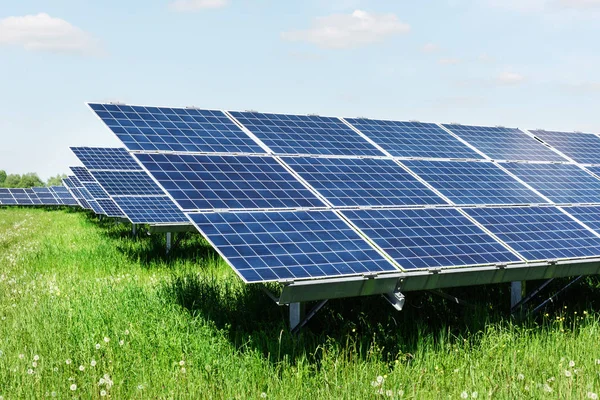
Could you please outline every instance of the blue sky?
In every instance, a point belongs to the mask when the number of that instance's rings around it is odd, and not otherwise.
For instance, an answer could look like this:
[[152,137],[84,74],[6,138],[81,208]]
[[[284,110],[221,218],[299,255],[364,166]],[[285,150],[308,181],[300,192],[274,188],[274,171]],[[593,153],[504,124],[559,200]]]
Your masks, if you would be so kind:
[[119,142],[83,104],[88,101],[118,101],[130,104],[203,107],[207,108],[348,116],[519,127],[600,132],[600,0],[448,0],[444,1],[320,0],[291,1],[259,0],[105,0],[98,2],[75,0],[21,0],[4,4],[0,10],[0,168],[10,173],[38,172],[42,178],[68,171],[68,166],[78,164],[68,146],[119,146]]

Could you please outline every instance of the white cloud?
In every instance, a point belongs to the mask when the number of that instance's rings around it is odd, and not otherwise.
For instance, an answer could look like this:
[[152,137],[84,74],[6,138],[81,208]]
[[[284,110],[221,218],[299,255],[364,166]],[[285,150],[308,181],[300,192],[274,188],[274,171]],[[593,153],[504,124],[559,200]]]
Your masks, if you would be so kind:
[[424,45],[421,50],[425,53],[433,53],[439,51],[439,46],[433,43],[428,43]]
[[351,14],[336,14],[324,17],[315,18],[310,29],[297,31],[283,32],[282,36],[283,40],[308,42],[323,48],[333,48],[342,49],[362,46],[381,41],[393,35],[404,34],[410,32],[410,25],[400,22],[395,14],[373,14],[360,10],[356,10]]
[[526,79],[523,75],[513,72],[503,72],[497,77],[497,81],[502,84],[507,85],[517,85],[521,83]]
[[0,45],[12,45],[21,46],[28,50],[39,51],[86,54],[97,54],[100,49],[97,41],[93,39],[90,35],[79,28],[62,19],[52,17],[44,13],[40,13],[36,15],[16,16],[8,17],[0,20]]
[[195,11],[207,9],[215,9],[224,7],[229,4],[229,0],[177,0],[170,3],[169,7],[173,10],[181,12]]
[[460,60],[456,58],[440,58],[438,61],[439,64],[444,65],[455,65],[460,63]]

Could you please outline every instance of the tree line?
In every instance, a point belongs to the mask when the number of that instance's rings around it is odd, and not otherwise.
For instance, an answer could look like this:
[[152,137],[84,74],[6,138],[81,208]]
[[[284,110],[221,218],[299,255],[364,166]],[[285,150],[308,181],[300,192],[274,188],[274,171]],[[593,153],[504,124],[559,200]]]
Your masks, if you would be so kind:
[[47,182],[44,182],[36,173],[16,174],[7,174],[5,170],[0,170],[0,187],[7,188],[25,188],[49,186],[57,186],[62,185],[62,180],[68,176],[65,174],[59,174],[49,178]]

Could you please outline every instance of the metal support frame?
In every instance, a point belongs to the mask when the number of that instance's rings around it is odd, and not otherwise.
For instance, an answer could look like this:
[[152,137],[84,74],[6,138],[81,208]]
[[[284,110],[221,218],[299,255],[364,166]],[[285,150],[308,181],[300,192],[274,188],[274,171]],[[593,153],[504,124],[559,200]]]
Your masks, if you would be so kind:
[[531,300],[542,290],[549,284],[554,280],[554,278],[550,278],[543,283],[537,288],[534,290],[523,299],[519,302],[511,307],[511,313],[513,313],[519,308],[523,306],[529,302]]
[[523,298],[522,296],[523,286],[523,282],[521,281],[515,281],[511,282],[511,288],[510,292],[511,298],[511,309],[513,309],[517,304],[521,303]]
[[298,333],[301,328],[305,326],[308,321],[329,301],[326,299],[321,301],[316,305],[305,315],[305,303],[289,303],[290,329],[292,334]]
[[132,236],[136,236],[137,234],[137,224],[133,223],[132,226]]
[[573,279],[562,288],[553,295],[539,305],[530,312],[531,316],[532,315],[536,313],[546,305],[547,303],[552,302],[562,293],[567,290],[574,284],[583,278],[583,276],[579,276]]
[[434,289],[430,290],[427,291],[442,298],[443,298],[461,306],[472,308],[476,307],[472,304],[457,297],[451,295],[440,290]]
[[167,256],[171,251],[172,245],[172,233],[170,232],[166,232],[166,252]]

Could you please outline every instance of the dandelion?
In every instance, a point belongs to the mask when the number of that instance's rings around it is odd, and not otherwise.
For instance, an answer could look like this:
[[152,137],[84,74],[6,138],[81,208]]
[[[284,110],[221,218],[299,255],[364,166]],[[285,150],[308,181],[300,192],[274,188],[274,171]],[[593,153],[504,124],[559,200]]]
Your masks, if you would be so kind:
[[371,384],[372,387],[378,387],[379,385],[376,381],[372,381]]
[[58,367],[54,367],[53,370],[54,372],[58,372]]
[[97,366],[96,365],[96,361],[95,360],[91,360],[90,365],[93,367]]
[[27,370],[27,374],[31,375],[34,374],[33,368],[32,370],[31,368]]
[[547,379],[547,382],[554,382],[555,381],[555,377],[549,377],[551,378]]
[[38,355],[34,355],[33,359],[34,361],[38,361],[39,360],[39,356]]
[[599,398],[597,393],[592,392],[588,392],[587,395],[588,398],[591,399],[597,400]]
[[267,396],[268,395],[264,392],[263,391],[260,395],[261,398],[266,398]]
[[386,396],[389,397],[393,397],[393,391],[391,390],[386,390]]
[[129,335],[130,333],[128,329],[126,329],[124,333],[126,334],[124,335]]
[[105,337],[103,338],[105,339],[103,339],[105,343],[109,343],[110,339],[111,338]]
[[100,386],[105,384],[105,380],[104,378],[100,378],[98,385]]
[[101,390],[100,392],[100,396],[104,397],[104,395],[105,397],[107,393],[106,390]]
[[553,390],[546,382],[543,386],[543,388],[544,392],[549,393],[551,393]]
[[471,394],[471,398],[476,399],[478,396],[478,392],[476,391]]
[[404,392],[401,388],[398,392],[398,396],[401,397],[404,395]]
[[24,359],[24,354],[19,354],[19,359]]
[[32,362],[32,367],[35,368],[37,367],[37,362],[33,361],[35,362]]
[[137,386],[138,391],[139,390],[143,390],[144,388],[145,387],[141,384]]
[[85,367],[82,365],[80,365],[79,368],[80,371],[84,371]]
[[522,381],[523,380],[525,379],[524,375],[520,373],[517,375],[517,379]]
[[571,368],[575,366],[575,362],[572,360],[570,361],[569,362],[569,367],[571,367]]
[[57,395],[58,394],[54,391],[52,392],[51,393],[51,397],[56,397]]
[[77,385],[76,384],[72,384],[70,387],[70,388],[71,391],[75,391],[77,389]]
[[124,344],[124,340],[120,340],[119,343],[120,346],[123,346]]
[[384,380],[383,376],[378,376],[376,379],[376,380],[378,384],[382,384]]
[[65,361],[67,365],[70,365],[72,361],[70,360],[72,359],[68,359]]
[[463,391],[460,396],[463,399],[467,399],[468,397],[468,393],[465,391]]
[[183,360],[179,361],[179,365],[182,366],[186,365],[185,364],[185,362],[186,361]]
[[98,350],[102,347],[101,346],[98,342],[95,346],[96,350]]
[[596,359],[595,362],[596,365],[600,365],[600,359]]
[[572,375],[571,371],[567,370],[565,370],[564,373],[566,377],[572,377]]
[[181,373],[184,374],[186,373],[186,368],[182,367],[181,369]]

